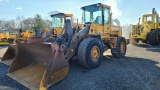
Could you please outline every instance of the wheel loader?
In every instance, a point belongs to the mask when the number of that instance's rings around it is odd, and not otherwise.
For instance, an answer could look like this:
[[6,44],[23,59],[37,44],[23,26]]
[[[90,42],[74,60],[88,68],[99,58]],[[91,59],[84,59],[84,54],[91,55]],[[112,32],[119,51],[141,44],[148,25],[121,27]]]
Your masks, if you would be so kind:
[[15,32],[2,32],[4,33],[0,33],[0,45],[2,42],[2,46],[3,44],[7,45],[13,42],[15,40],[13,39],[17,37],[16,36]]
[[44,41],[48,42],[53,41],[54,41],[55,38],[60,35],[61,32],[63,27],[64,27],[64,20],[68,19],[66,18],[71,19],[72,22],[72,18],[73,14],[61,13],[56,13],[58,14],[53,14],[51,15],[52,21],[52,29],[47,33],[46,34],[44,37]]
[[71,21],[72,28],[73,26],[75,30],[76,28],[76,32],[81,28],[83,27],[81,25],[77,23],[75,24],[72,15],[73,17],[73,14],[61,13],[56,13],[58,14],[53,14],[51,15],[52,21],[52,29],[44,36],[44,40],[45,42],[49,42],[54,41],[55,38],[61,34],[59,33],[61,33],[64,26],[64,22],[66,19],[70,19]]
[[27,87],[32,90],[40,89],[41,90],[45,90],[50,87],[50,86],[63,79],[68,73],[69,69],[69,65],[68,61],[71,60],[72,57],[77,56],[79,62],[83,67],[88,68],[94,68],[98,67],[101,63],[103,58],[103,52],[109,49],[111,49],[111,51],[112,55],[116,58],[121,58],[125,57],[126,51],[126,42],[125,38],[120,35],[122,35],[122,31],[120,26],[116,26],[112,24],[112,18],[111,7],[107,5],[100,3],[96,3],[98,4],[94,4],[82,7],[83,15],[82,13],[83,19],[82,19],[84,27],[84,28],[75,34],[73,33],[75,32],[73,28],[69,19],[65,20],[65,24],[63,29],[60,35],[56,38],[54,42],[48,43],[45,42],[41,43],[17,43],[17,54],[12,63],[10,67],[7,75],[23,85]]
[[142,16],[142,23],[140,23],[140,17],[139,19],[139,23],[137,25],[133,25],[132,28],[132,30],[130,36],[130,40],[131,44],[136,45],[138,45],[139,41],[144,42],[142,43],[147,43],[154,46],[155,45],[156,45],[160,44],[160,19],[159,15],[156,11],[155,8],[153,8],[152,13],[153,14],[146,14]]

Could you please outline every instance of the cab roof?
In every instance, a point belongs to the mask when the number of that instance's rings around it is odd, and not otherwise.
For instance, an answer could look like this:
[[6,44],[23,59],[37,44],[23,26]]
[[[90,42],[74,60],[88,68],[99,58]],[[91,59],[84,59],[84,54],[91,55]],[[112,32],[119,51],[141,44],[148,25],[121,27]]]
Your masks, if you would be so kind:
[[95,4],[93,4],[81,7],[82,11],[85,7],[92,6],[100,6],[105,7],[110,9],[112,7],[110,6],[105,4],[99,3]]
[[60,13],[56,13],[58,14],[52,14],[51,17],[56,16],[60,16],[71,17],[74,15],[72,14]]

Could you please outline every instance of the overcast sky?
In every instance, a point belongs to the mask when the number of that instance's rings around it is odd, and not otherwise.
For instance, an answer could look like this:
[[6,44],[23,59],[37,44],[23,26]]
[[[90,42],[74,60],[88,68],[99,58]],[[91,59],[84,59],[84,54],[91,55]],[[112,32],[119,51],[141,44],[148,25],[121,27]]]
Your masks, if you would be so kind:
[[41,14],[43,18],[49,18],[48,12],[56,10],[67,13],[73,13],[75,17],[81,19],[81,15],[82,11],[81,12],[80,7],[85,6],[83,5],[88,5],[96,3],[103,3],[111,6],[111,8],[113,13],[113,17],[118,18],[120,21],[121,25],[127,24],[127,23],[131,24],[135,24],[138,22],[138,18],[140,17],[144,14],[151,13],[153,7],[157,9],[155,10],[160,13],[160,0],[0,0],[0,19],[4,19],[8,20],[11,19],[15,19],[19,14],[19,16],[23,16],[27,18],[29,17],[33,17],[36,13]]

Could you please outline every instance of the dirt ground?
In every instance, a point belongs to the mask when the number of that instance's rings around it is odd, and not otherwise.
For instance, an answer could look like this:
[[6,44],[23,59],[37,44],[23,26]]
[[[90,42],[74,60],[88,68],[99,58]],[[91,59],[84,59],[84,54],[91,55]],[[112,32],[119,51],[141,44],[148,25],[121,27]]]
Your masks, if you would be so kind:
[[[100,90],[160,90],[160,46],[151,46],[144,44],[137,45],[139,46],[128,45],[127,50],[126,56],[125,58],[117,59],[115,58],[108,52],[105,53],[104,59],[99,67],[94,69],[86,69],[82,67],[81,66],[76,58],[72,59],[69,63],[70,63],[70,69],[69,73],[66,77],[66,78],[59,82],[49,88],[49,90]],[[0,63],[0,90],[29,90],[6,75],[7,74],[8,66],[4,65],[5,64]],[[0,58],[2,57],[7,47],[0,47]]]

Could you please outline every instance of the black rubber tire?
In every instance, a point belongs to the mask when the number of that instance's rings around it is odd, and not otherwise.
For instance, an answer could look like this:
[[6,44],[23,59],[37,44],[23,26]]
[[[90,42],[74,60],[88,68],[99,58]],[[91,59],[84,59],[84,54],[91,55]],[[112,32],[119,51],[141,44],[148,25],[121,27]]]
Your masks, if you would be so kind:
[[[117,37],[117,43],[116,48],[111,48],[111,52],[114,57],[117,58],[121,58],[125,57],[127,46],[126,41],[124,37],[119,37],[121,36]],[[120,46],[123,41],[125,45],[125,47],[124,52],[121,52],[120,47]]]
[[130,38],[130,43],[133,45],[137,46],[139,42],[139,40],[138,39]]
[[[149,40],[148,41],[150,45],[154,46],[160,44],[160,34],[158,30],[152,30],[149,34]],[[157,39],[157,37],[158,37],[158,38]]]
[[8,39],[7,42],[8,40],[9,44],[13,44],[14,39]]
[[147,41],[145,40],[141,40],[142,43],[147,43]]
[[158,31],[159,43],[160,45],[160,28]]
[[[88,39],[84,39],[80,44],[78,48],[78,58],[79,62],[83,67],[88,68],[94,68],[98,67],[101,63],[103,56],[103,47],[102,43],[99,39],[93,38],[86,38]],[[91,55],[91,51],[94,46],[97,46],[98,47],[100,52],[98,60],[95,62],[93,59],[92,61]]]
[[160,45],[160,30],[157,30],[156,29],[157,33],[158,38],[156,43],[158,44],[156,45]]

